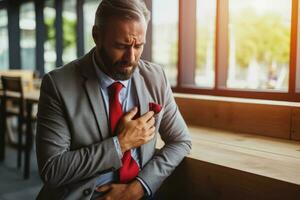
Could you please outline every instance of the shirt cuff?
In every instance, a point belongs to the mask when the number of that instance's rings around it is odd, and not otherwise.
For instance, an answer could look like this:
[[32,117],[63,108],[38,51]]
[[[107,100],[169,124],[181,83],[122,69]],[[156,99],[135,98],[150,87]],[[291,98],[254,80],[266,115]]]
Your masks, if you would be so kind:
[[116,135],[115,137],[114,135],[113,139],[116,150],[118,154],[120,160],[121,160],[123,156],[119,141]]
[[143,187],[146,192],[146,194],[144,194],[148,197],[151,197],[152,193],[150,189],[146,183],[139,177],[136,177],[137,180],[141,183]]

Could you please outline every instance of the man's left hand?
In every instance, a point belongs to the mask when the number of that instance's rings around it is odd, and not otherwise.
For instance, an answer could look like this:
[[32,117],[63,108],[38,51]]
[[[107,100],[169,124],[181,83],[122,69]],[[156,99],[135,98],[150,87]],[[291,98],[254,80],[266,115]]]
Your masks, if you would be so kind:
[[105,193],[105,195],[101,197],[97,198],[97,200],[107,200],[105,199],[114,200],[137,200],[141,199],[144,195],[144,191],[143,187],[139,181],[136,180],[128,184],[110,184],[106,185],[96,188],[96,191]]

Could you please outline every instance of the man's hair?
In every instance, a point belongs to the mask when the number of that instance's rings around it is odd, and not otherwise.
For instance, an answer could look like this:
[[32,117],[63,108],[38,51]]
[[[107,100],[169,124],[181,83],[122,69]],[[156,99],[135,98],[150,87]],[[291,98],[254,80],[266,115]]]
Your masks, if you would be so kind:
[[102,0],[100,4],[97,9],[95,17],[95,25],[99,27],[103,27],[108,18],[114,16],[122,17],[122,18],[130,20],[145,20],[146,24],[150,21],[151,15],[150,11],[147,8],[145,4],[142,0]]

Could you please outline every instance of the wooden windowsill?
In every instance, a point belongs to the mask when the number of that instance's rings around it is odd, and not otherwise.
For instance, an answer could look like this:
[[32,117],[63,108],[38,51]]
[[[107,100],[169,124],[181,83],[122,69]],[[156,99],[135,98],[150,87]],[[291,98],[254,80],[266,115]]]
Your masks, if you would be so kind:
[[[295,184],[300,185],[300,142],[273,138],[249,134],[238,133],[209,128],[197,127],[189,127],[193,144],[191,153],[188,157],[207,162],[235,169],[279,180]],[[164,144],[160,139],[157,146],[160,147]]]
[[246,103],[252,104],[271,105],[285,106],[294,107],[300,107],[300,103],[296,102],[281,101],[269,100],[251,99],[246,98],[228,97],[217,96],[207,95],[189,94],[178,93],[174,93],[174,97],[177,98],[194,99],[203,100],[220,101],[227,102]]

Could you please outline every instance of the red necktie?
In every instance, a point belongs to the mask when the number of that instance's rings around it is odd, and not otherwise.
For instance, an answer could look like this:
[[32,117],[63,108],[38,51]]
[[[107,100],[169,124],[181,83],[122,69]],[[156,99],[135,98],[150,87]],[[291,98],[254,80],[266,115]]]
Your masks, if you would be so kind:
[[[119,134],[114,132],[117,130],[115,130],[118,123],[122,116],[122,108],[121,104],[119,100],[119,94],[124,85],[120,84],[122,83],[116,82],[109,86],[109,93],[110,91],[109,98],[109,114],[110,122],[111,134],[114,135]],[[124,153],[122,160],[122,166],[119,170],[119,178],[121,183],[126,183],[130,181],[135,178],[138,174],[139,170],[139,168],[136,162],[132,157],[131,154],[131,150],[129,150]]]

